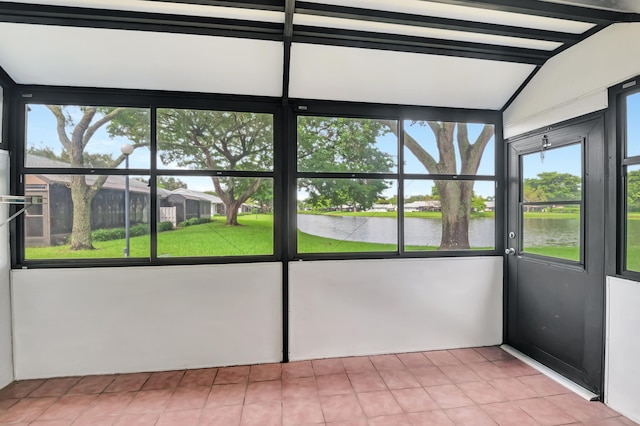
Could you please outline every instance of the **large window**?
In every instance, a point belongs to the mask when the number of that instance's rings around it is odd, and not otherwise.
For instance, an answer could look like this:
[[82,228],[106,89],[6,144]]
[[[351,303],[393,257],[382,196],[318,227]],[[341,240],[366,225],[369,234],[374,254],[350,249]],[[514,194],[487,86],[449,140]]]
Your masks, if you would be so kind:
[[26,105],[25,147],[21,169],[25,195],[41,196],[44,203],[28,207],[23,223],[23,260],[30,261],[76,259],[115,259],[128,257],[147,262],[157,259],[274,255],[274,114],[217,110],[101,107],[74,105],[32,104]]
[[522,252],[580,262],[582,250],[582,228],[583,174],[582,169],[583,159],[581,142],[547,150],[542,154],[538,151],[523,155],[521,161],[521,195]]
[[[94,90],[56,92],[47,89],[19,99],[24,109],[24,128],[16,131],[17,140],[15,193],[42,199],[44,203],[29,206],[16,222],[16,266],[45,266],[53,264],[122,265],[212,263],[268,260],[359,257],[380,258],[495,254],[499,190],[497,186],[495,134],[499,113],[314,102],[308,108],[297,104],[285,112],[279,102],[267,99],[225,99],[202,95],[189,95],[179,98],[167,95]],[[431,120],[432,114],[441,114],[450,120]]]
[[365,118],[353,118],[310,116],[299,116],[297,120],[297,193],[298,253],[346,252],[380,252],[397,250],[397,166],[398,138],[391,129],[397,127],[397,121]]
[[404,212],[405,220],[404,235],[405,251],[442,250],[495,250],[495,125],[489,124],[439,121],[405,120],[403,136],[405,177],[404,184]]
[[[24,224],[24,260],[80,258],[97,259],[131,257],[148,258],[150,254],[150,193],[148,185],[150,160],[150,109],[67,105],[28,104],[26,108],[26,126],[23,181],[25,194],[42,196],[43,204],[29,207]],[[124,243],[127,232],[129,245]]]
[[484,250],[495,251],[495,158],[494,125],[458,122],[339,117],[333,116],[300,115],[297,119],[297,253],[418,252]]
[[622,202],[621,208],[623,213],[622,222],[623,231],[622,236],[622,270],[640,273],[640,92],[636,91],[624,97],[624,104],[622,110],[624,114],[623,144],[622,149],[623,154],[622,163]]
[[205,110],[171,109],[157,109],[157,163],[163,174],[157,178],[157,197],[159,205],[158,229],[169,229],[169,222],[178,232],[159,233],[157,251],[160,257],[182,257],[270,255],[274,254],[273,194],[274,182],[274,145],[273,116],[269,114]]

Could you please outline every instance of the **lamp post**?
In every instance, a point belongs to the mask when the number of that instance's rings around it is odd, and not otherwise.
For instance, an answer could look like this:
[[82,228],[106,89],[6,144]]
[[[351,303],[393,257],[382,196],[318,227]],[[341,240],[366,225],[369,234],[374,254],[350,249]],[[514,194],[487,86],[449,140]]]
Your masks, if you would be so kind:
[[[129,241],[130,238],[129,231],[129,178],[128,173],[125,177],[125,240],[126,244],[124,250],[124,257],[127,258],[129,257],[130,242]],[[120,149],[123,155],[125,155],[125,169],[128,170],[129,166],[129,155],[133,153],[134,149],[133,145],[126,143],[121,145]]]

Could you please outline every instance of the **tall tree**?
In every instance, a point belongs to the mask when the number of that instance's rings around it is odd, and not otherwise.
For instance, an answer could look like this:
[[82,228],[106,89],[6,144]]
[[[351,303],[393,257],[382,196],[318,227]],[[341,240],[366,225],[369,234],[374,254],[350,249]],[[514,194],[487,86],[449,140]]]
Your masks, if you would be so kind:
[[[543,194],[545,199],[539,201],[557,201],[580,200],[581,196],[581,186],[582,182],[580,176],[573,175],[569,173],[547,172],[543,172],[538,174],[536,178],[528,178],[524,179],[523,186],[525,190],[528,188],[533,192],[537,191]],[[526,198],[527,192],[524,193]]]
[[[470,143],[467,123],[428,121],[423,123],[429,127],[434,134],[439,156],[438,161],[412,136],[408,132],[404,132],[404,144],[430,174],[453,175],[476,175],[484,150],[494,134],[494,125],[485,125],[474,142]],[[469,249],[469,225],[472,203],[474,181],[464,180],[435,180],[435,186],[441,202],[442,214],[442,235],[439,250],[450,250]],[[398,134],[397,122],[393,121],[384,121],[394,133]],[[460,158],[460,171],[457,170],[458,162],[456,156],[456,147]]]
[[[71,113],[67,107],[56,105],[46,105],[56,119],[58,139],[63,149],[59,159],[69,163],[70,167],[77,168],[96,167],[95,162],[97,162],[99,167],[114,168],[123,162],[126,157],[122,154],[113,160],[110,156],[91,154],[84,152],[98,130],[119,116],[126,115],[126,108],[112,108],[80,107],[78,116]],[[82,250],[93,249],[91,238],[91,202],[95,196],[104,184],[108,176],[98,176],[92,183],[88,182],[85,175],[71,175],[69,187],[70,187],[73,206],[73,217],[71,243],[71,250]],[[148,144],[142,142],[134,145],[134,148]]]
[[[328,117],[299,117],[297,131],[297,171],[308,172],[377,173],[390,171],[394,165],[393,157],[379,149],[376,140],[390,131],[385,124],[377,120]],[[360,208],[369,209],[389,186],[383,179],[307,178],[299,180],[298,185],[309,193],[308,203],[315,208],[338,208],[345,205],[354,210]]]
[[[159,109],[157,115],[158,149],[162,163],[202,170],[227,170],[262,171],[271,170],[273,166],[273,117],[269,114],[197,110]],[[239,207],[261,188],[263,178],[252,178],[221,177],[213,176],[212,181],[217,195],[225,205],[227,225],[238,226],[237,216]]]
[[171,191],[178,189],[187,189],[187,184],[181,180],[177,178],[171,177],[158,177],[157,181],[158,183],[158,187]]

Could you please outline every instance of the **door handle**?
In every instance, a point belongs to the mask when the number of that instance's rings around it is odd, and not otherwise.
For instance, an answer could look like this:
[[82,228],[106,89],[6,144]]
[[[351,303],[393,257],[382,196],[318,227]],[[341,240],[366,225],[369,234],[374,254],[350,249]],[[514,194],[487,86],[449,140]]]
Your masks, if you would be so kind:
[[515,254],[516,250],[513,248],[509,248],[505,249],[505,254],[507,255],[511,255]]

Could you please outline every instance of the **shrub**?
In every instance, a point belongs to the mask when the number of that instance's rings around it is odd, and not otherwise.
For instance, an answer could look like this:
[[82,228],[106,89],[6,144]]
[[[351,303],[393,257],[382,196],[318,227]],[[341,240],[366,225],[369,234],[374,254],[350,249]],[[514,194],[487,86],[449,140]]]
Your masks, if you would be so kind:
[[[100,229],[92,231],[91,235],[93,241],[101,242],[122,239],[126,238],[126,232],[125,228],[110,228],[106,229]],[[150,233],[149,225],[145,224],[140,224],[129,227],[129,236],[132,237],[140,236],[148,234]]]
[[210,223],[212,220],[211,218],[207,217],[200,218],[194,217],[195,218],[191,218],[186,221],[180,222],[177,227],[185,227],[189,226],[202,224],[206,223]]
[[157,229],[158,232],[164,232],[168,231],[173,230],[173,223],[169,221],[159,222]]

